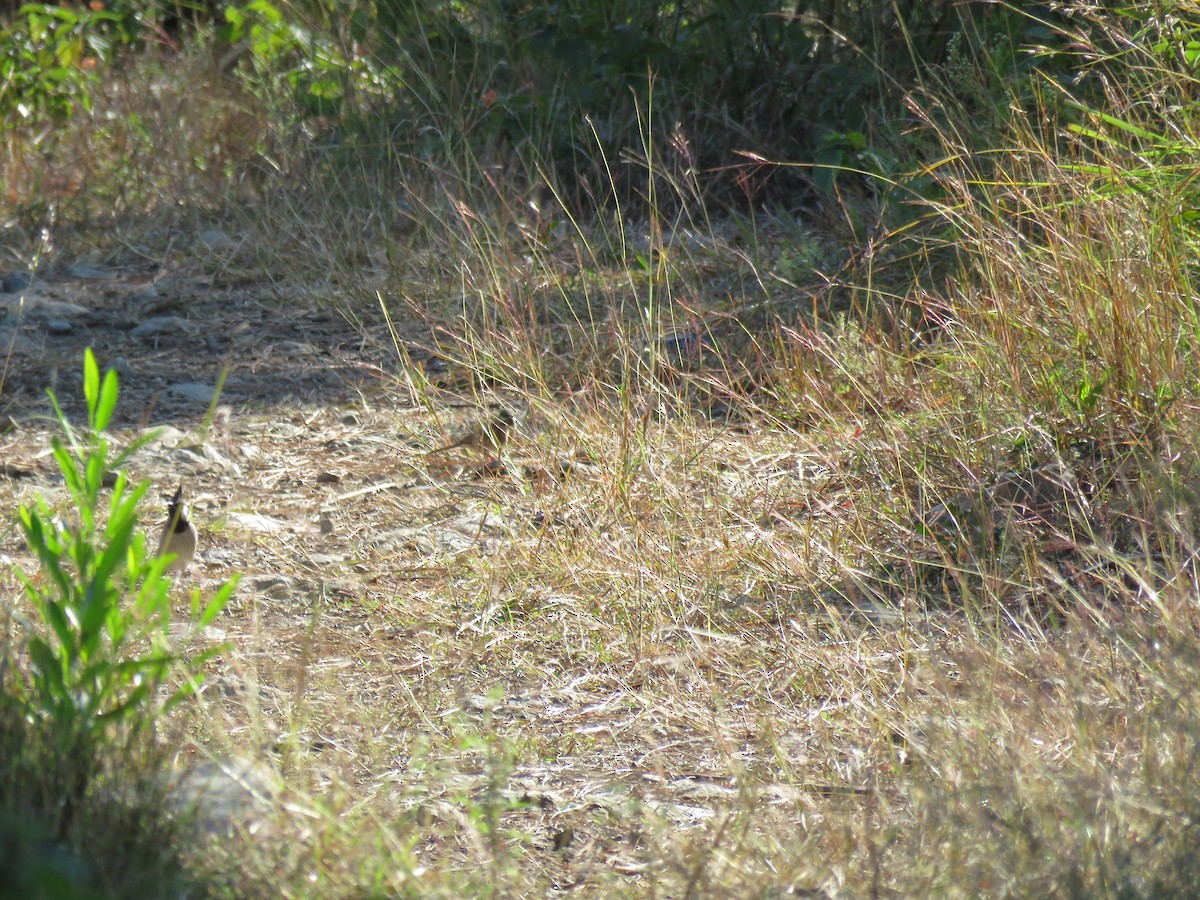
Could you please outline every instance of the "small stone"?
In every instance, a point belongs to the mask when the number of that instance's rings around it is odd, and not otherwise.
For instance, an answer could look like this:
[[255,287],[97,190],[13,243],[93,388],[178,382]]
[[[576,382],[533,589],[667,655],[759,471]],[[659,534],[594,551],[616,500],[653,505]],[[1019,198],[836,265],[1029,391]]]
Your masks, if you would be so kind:
[[176,316],[156,316],[145,320],[130,332],[132,337],[148,337],[174,333],[186,333],[189,329],[189,324],[186,319]]
[[44,298],[39,298],[26,305],[27,312],[31,318],[47,321],[51,319],[64,319],[89,315],[91,310],[86,307],[66,301]]
[[178,470],[200,470],[208,461],[205,454],[194,444],[176,446],[169,452],[168,457]]
[[71,332],[72,326],[70,322],[64,319],[50,318],[45,321],[45,326],[47,331],[52,334],[66,334]]
[[289,526],[285,521],[264,515],[235,511],[228,514],[227,519],[230,524],[253,532],[266,533],[276,533],[286,531]]
[[[36,357],[45,353],[44,340],[35,341],[20,332],[15,333],[11,328],[0,325],[0,346],[7,352],[28,357]],[[0,310],[1,317],[4,310]]]
[[215,388],[209,385],[194,383],[185,383],[171,386],[166,393],[171,396],[206,404],[211,403],[215,394]]
[[70,278],[81,279],[99,279],[108,277],[109,273],[90,266],[79,264],[72,264],[66,266],[63,271],[66,276]]
[[215,229],[211,229],[198,233],[197,239],[206,249],[210,250],[226,249],[234,244],[233,239],[223,232]]
[[30,271],[18,270],[5,275],[2,282],[0,282],[0,290],[6,293],[18,293],[26,289],[33,282],[33,275]]
[[281,779],[269,765],[242,757],[226,758],[199,762],[180,774],[170,787],[168,801],[172,808],[188,815],[186,820],[203,835],[231,836],[240,829],[245,829],[271,810],[274,799],[282,787]]
[[187,437],[186,433],[170,425],[162,425],[154,428],[150,438],[152,444],[156,444],[166,448],[174,448],[179,446]]
[[293,357],[308,356],[318,355],[318,350],[314,345],[300,341],[290,340],[282,340],[273,345],[272,349],[277,352]]
[[274,574],[263,574],[250,577],[244,582],[252,592],[258,593],[285,592],[293,590],[294,579],[289,576]]
[[110,370],[115,371],[120,379],[124,380],[132,377],[134,373],[132,366],[125,357],[121,356],[111,360],[106,367],[106,371]]

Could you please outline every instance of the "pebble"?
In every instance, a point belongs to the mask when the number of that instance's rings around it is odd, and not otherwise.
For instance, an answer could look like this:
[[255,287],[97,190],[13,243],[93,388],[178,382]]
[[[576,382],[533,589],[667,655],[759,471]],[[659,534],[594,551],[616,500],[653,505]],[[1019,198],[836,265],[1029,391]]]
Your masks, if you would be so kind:
[[6,325],[0,325],[0,345],[8,352],[33,357],[41,355],[44,351],[44,341],[34,341],[21,332],[14,333],[13,327]]
[[154,432],[151,437],[151,443],[160,445],[164,447],[173,448],[179,446],[187,437],[186,433],[170,425],[163,425],[154,427]]
[[106,367],[106,371],[109,370],[115,371],[120,379],[124,380],[132,377],[134,373],[132,366],[125,357],[121,356],[111,360]]
[[0,290],[6,293],[18,293],[26,289],[33,282],[33,275],[30,271],[18,270],[5,275],[0,285]]
[[194,444],[183,446],[178,446],[172,449],[168,456],[172,464],[178,470],[199,470],[207,461],[203,446],[198,446]]
[[228,248],[234,244],[233,239],[223,232],[219,230],[214,229],[200,232],[197,236],[198,241],[202,244],[209,250],[215,250]]
[[171,396],[207,404],[211,402],[215,394],[215,388],[210,385],[195,383],[183,383],[169,387],[166,393]]
[[186,333],[189,329],[189,324],[186,319],[176,316],[155,316],[147,319],[137,326],[131,332],[132,337],[147,337],[173,333]]
[[249,531],[263,533],[274,533],[287,531],[289,527],[288,523],[282,520],[259,514],[235,511],[228,514],[227,521],[232,525],[243,528]]
[[72,324],[68,321],[64,319],[54,318],[50,318],[45,321],[45,326],[47,331],[52,334],[66,334],[72,332]]
[[274,574],[261,574],[248,577],[243,583],[254,593],[268,593],[274,591],[293,590],[294,579],[289,576]]
[[110,273],[93,267],[81,264],[70,264],[65,267],[63,271],[66,276],[70,278],[83,279],[99,279],[109,277]]
[[273,350],[293,357],[318,355],[318,351],[316,347],[311,344],[299,341],[291,340],[284,340],[277,343],[273,346]]
[[180,775],[170,789],[168,799],[173,808],[189,815],[191,824],[202,834],[228,836],[250,825],[272,809],[274,799],[281,787],[280,778],[269,765],[242,757],[234,757],[199,762]]
[[47,321],[51,319],[65,319],[88,315],[91,311],[86,307],[67,301],[44,298],[35,298],[26,303],[25,310],[30,317]]

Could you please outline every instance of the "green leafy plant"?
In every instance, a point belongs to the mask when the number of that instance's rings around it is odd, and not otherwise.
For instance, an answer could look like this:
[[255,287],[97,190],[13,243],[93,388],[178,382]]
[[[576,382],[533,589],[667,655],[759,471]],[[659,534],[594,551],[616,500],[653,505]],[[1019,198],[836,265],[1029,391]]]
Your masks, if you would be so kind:
[[[52,451],[79,517],[73,524],[56,515],[43,498],[19,510],[21,528],[40,569],[36,576],[19,572],[27,596],[44,628],[28,640],[29,673],[18,689],[28,723],[46,728],[44,734],[60,761],[69,761],[71,776],[62,805],[61,832],[69,827],[73,811],[88,787],[98,748],[147,731],[159,714],[192,694],[203,681],[202,666],[224,647],[213,647],[192,655],[174,653],[169,642],[171,578],[164,572],[170,558],[149,556],[145,536],[137,531],[137,509],[149,484],[132,487],[121,469],[149,438],[144,436],[115,453],[104,435],[118,400],[118,379],[113,370],[101,378],[93,353],[85,352],[84,387],[88,411],[88,428],[80,434],[71,426],[52,393],[51,400],[64,436],[52,440]],[[201,609],[198,591],[192,597],[193,626],[199,629],[209,625],[229,601],[237,581],[231,578]],[[107,472],[118,471],[105,517],[102,498]],[[177,676],[179,686],[167,686]]]
[[70,9],[56,5],[35,3],[21,6],[13,26],[0,30],[0,117],[14,116],[24,120],[38,120],[44,117],[60,119],[70,114],[78,104],[87,110],[91,107],[90,87],[95,74],[94,61],[111,57],[114,45],[132,40],[132,35],[119,27],[122,17],[103,10]]
[[388,80],[370,57],[347,53],[318,26],[296,16],[285,6],[265,0],[252,0],[244,5],[229,5],[224,11],[225,22],[219,32],[220,39],[228,45],[244,45],[261,77],[274,78],[281,76],[292,89],[292,99],[299,113],[306,116],[337,116],[342,114],[347,97],[356,93],[368,97],[382,98],[388,95]]

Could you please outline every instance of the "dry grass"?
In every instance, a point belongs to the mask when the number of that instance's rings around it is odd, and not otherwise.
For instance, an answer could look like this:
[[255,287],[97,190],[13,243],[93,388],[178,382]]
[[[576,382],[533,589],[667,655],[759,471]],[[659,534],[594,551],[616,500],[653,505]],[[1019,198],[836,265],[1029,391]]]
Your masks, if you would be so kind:
[[[535,212],[518,183],[467,196],[454,172],[392,183],[398,160],[321,174],[315,165],[302,188],[281,178],[239,207],[223,187],[209,207],[236,242],[211,253],[189,237],[212,219],[190,217],[183,240],[158,235],[153,211],[116,242],[94,237],[93,258],[128,267],[130,243],[188,290],[187,313],[232,343],[183,364],[198,381],[231,362],[227,431],[157,409],[153,385],[179,369],[171,345],[154,355],[97,325],[88,338],[132,359],[151,387],[124,386],[128,417],[193,425],[199,454],[159,446],[145,457],[143,475],[190,482],[205,548],[198,583],[246,574],[220,630],[235,646],[175,725],[187,732],[174,762],[237,755],[268,761],[282,778],[275,804],[243,832],[196,850],[198,871],[227,873],[234,896],[534,896],[569,891],[608,896],[1187,896],[1195,879],[1197,679],[1193,249],[1157,198],[1129,190],[1096,194],[1032,129],[1013,129],[1022,153],[981,201],[978,170],[946,168],[944,208],[962,234],[951,276],[906,282],[829,211],[823,233],[775,217],[711,222],[690,203],[686,175],[661,174],[691,216],[628,227],[585,225],[545,196]],[[502,464],[425,457],[458,420],[493,402],[522,413]],[[47,436],[34,424],[7,440],[6,459],[36,464]],[[28,410],[42,371],[32,364],[6,388]],[[56,488],[38,477],[8,485],[11,503]],[[351,325],[313,321],[314,307],[339,309]],[[866,206],[844,210],[843,223],[873,217]],[[134,286],[108,292],[118,309]],[[3,550],[22,558],[13,532]]]

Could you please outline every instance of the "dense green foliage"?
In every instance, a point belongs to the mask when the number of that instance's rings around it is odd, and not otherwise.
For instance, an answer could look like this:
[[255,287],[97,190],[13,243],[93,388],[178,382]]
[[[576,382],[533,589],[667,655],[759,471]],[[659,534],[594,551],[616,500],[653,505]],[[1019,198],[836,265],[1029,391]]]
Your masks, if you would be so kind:
[[[914,145],[901,138],[915,124],[905,99],[912,92],[948,89],[981,126],[994,122],[1039,63],[1062,81],[1067,68],[1050,51],[1066,42],[1062,21],[1040,6],[1033,10],[982,3],[817,0],[785,7],[771,0],[699,0],[670,4],[638,0],[525,4],[494,0],[466,4],[427,0],[362,0],[352,3],[167,4],[126,0],[101,13],[73,13],[51,5],[29,4],[0,37],[7,49],[0,115],[62,115],[76,102],[86,105],[93,69],[143,40],[151,44],[197,40],[198,32],[178,29],[179,15],[216,30],[223,55],[263,91],[281,73],[291,88],[294,115],[339,120],[344,134],[386,135],[390,152],[434,160],[461,158],[463,152],[546,172],[570,195],[631,197],[645,191],[645,176],[621,154],[645,155],[654,143],[670,150],[664,164],[693,178],[700,191],[757,202],[770,196],[793,204],[809,187],[828,194],[843,168],[891,178],[910,166]],[[763,168],[763,160],[816,162],[813,170]]]

